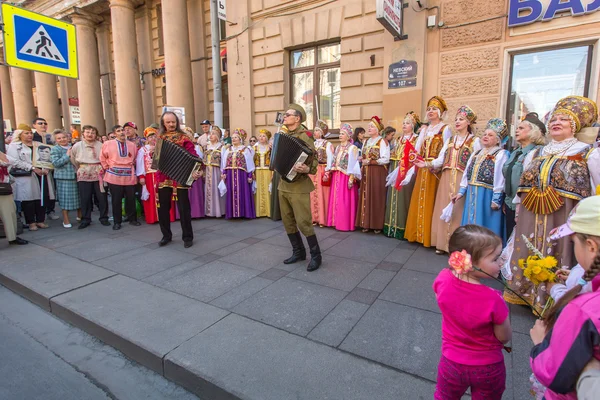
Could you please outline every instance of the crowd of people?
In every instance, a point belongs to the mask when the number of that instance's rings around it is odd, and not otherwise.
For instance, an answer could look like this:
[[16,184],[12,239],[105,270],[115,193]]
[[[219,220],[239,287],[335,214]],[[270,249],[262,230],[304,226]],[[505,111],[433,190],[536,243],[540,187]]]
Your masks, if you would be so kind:
[[[10,231],[15,223],[8,214],[22,214],[30,231],[47,228],[45,217],[54,217],[55,199],[61,206],[64,228],[72,228],[69,211],[76,211],[80,230],[90,226],[92,208],[97,205],[100,223],[120,230],[124,221],[139,227],[136,201],[141,202],[146,223],[159,223],[163,236],[161,247],[172,241],[170,222],[180,218],[186,248],[192,245],[191,219],[205,217],[282,219],[294,253],[284,263],[292,263],[307,259],[301,233],[307,238],[311,259],[306,270],[315,271],[322,263],[314,226],[329,227],[342,231],[362,230],[435,248],[438,254],[450,253],[450,269],[441,272],[434,287],[443,317],[443,353],[439,368],[437,399],[459,398],[469,385],[474,398],[501,398],[506,374],[500,350],[511,338],[506,302],[527,305],[538,315],[553,301],[548,319],[532,328],[534,380],[548,399],[561,398],[557,393],[574,393],[576,379],[593,356],[598,358],[598,319],[593,320],[589,304],[600,305],[600,296],[590,283],[600,270],[599,218],[600,158],[597,104],[586,97],[570,96],[561,99],[543,119],[532,110],[517,125],[512,146],[506,122],[493,117],[477,132],[477,112],[465,104],[455,112],[453,125],[444,122],[450,112],[443,98],[434,95],[427,103],[425,122],[414,112],[406,113],[400,133],[374,116],[365,129],[344,123],[339,127],[339,142],[334,145],[327,124],[319,119],[311,133],[304,127],[305,109],[292,103],[284,115],[284,132],[306,142],[313,151],[311,162],[293,166],[299,178],[291,183],[270,169],[274,135],[265,128],[250,138],[245,130],[237,127],[230,134],[204,120],[200,134],[181,126],[176,114],[166,112],[139,136],[134,122],[115,126],[108,136],[99,137],[95,126],[82,126],[81,135],[57,130],[47,136],[47,124],[41,117],[33,121],[34,128],[22,123],[13,134],[6,154],[0,153],[0,212],[10,244],[27,244]],[[151,166],[157,138],[173,142],[203,161],[191,187],[179,184]],[[552,255],[564,271],[564,283],[534,283],[523,273],[522,261],[531,255],[532,247],[543,256]],[[503,298],[479,285],[480,279],[497,276],[502,265],[511,272]],[[583,350],[579,335],[590,334],[595,342]],[[53,168],[44,168],[35,163],[34,152],[51,163]],[[468,319],[452,305],[471,304]],[[556,376],[562,368],[574,368],[568,380]],[[579,326],[571,326],[565,312],[575,313]],[[575,360],[563,355],[576,347],[581,356]],[[555,328],[571,338],[558,344]],[[472,332],[480,330],[481,341],[472,340]],[[593,292],[586,301],[579,292]],[[113,218],[108,216],[109,192]],[[504,247],[513,249],[505,259]],[[566,308],[559,316],[557,305]]]

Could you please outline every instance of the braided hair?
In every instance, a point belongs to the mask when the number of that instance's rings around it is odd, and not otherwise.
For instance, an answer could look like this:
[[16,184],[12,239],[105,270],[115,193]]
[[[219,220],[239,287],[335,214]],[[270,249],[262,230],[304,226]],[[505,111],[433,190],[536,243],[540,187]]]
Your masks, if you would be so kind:
[[[560,299],[548,312],[547,316],[545,317],[546,325],[546,333],[552,329],[558,318],[560,313],[568,303],[576,297],[581,291],[583,287],[581,284],[577,284],[563,295]],[[582,279],[590,283],[600,272],[600,252],[597,253],[589,269],[585,273]],[[595,240],[600,243],[600,239],[595,236],[578,233],[575,234],[578,240],[583,241],[590,239]]]

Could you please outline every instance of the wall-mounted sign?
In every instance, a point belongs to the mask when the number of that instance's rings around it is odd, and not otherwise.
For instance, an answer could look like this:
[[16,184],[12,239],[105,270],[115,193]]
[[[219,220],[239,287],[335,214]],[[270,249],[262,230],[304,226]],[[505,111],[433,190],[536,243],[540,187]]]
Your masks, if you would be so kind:
[[407,35],[403,35],[402,31],[403,25],[403,9],[404,5],[402,0],[376,0],[376,19],[393,35],[396,40],[402,40],[407,38]]
[[73,124],[81,124],[81,119],[79,106],[70,106],[69,109],[70,110],[71,122]]
[[226,21],[226,0],[219,0],[217,1],[218,5],[218,18],[221,20]]
[[592,13],[600,10],[600,0],[594,0],[509,0],[508,27],[513,27],[530,24],[540,20],[544,22],[552,20],[557,17],[566,16],[580,16]]
[[388,71],[388,88],[391,89],[416,86],[416,79],[418,67],[417,62],[412,60],[401,60],[390,65]]
[[151,70],[153,77],[156,77],[161,76],[165,74],[165,67],[160,67],[162,68],[159,68]]

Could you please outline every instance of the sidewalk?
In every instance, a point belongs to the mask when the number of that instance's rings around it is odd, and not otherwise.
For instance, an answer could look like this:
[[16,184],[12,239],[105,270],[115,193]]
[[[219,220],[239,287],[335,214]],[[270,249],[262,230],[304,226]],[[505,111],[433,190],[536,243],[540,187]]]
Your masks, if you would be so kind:
[[[343,233],[330,229],[316,229],[324,256],[322,269],[308,274],[305,262],[286,266],[281,261],[290,255],[290,246],[281,223],[263,219],[248,221],[227,221],[219,219],[194,220],[195,246],[185,250],[181,241],[179,223],[173,223],[174,242],[158,249],[161,234],[157,225],[131,226],[125,223],[119,232],[95,222],[87,230],[63,229],[59,221],[51,221],[51,228],[21,235],[32,242],[29,246],[7,246],[4,240],[0,246],[0,283],[63,319],[93,335],[137,361],[206,399],[433,399],[437,363],[440,355],[441,319],[430,285],[447,260],[432,250],[370,233]],[[529,332],[535,319],[522,307],[510,307],[513,330],[513,352],[505,355],[508,377],[504,399],[529,399]]]

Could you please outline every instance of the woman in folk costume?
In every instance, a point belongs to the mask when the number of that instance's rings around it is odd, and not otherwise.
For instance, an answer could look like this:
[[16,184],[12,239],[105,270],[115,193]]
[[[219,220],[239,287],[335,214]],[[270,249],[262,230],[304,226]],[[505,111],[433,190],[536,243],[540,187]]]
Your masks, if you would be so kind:
[[[191,213],[193,219],[197,218],[201,218],[205,216],[205,203],[204,184],[203,177],[202,177],[194,181],[188,192],[190,201]],[[192,143],[194,143],[194,133],[192,129],[188,127],[184,127],[182,130],[184,131]],[[203,159],[204,155],[202,146],[195,143],[194,146],[199,158]],[[176,213],[176,217],[179,218],[179,211],[177,208]]]
[[404,186],[395,187],[396,179],[399,172],[399,164],[403,157],[406,145],[409,143],[414,147],[416,144],[418,136],[416,133],[420,126],[420,120],[419,115],[411,111],[405,116],[402,127],[402,136],[395,140],[395,145],[390,157],[390,171],[393,171],[388,175],[387,182],[388,187],[386,209],[383,232],[386,236],[398,239],[404,239],[406,220],[410,203],[411,196],[414,185],[414,180],[412,180]]
[[358,206],[358,180],[360,180],[361,174],[359,155],[359,149],[352,142],[352,126],[346,123],[341,125],[339,135],[340,145],[337,146],[333,154],[329,159],[327,170],[324,177],[327,181],[331,182],[328,209],[327,226],[331,226],[340,231],[353,231],[355,228],[355,222]]
[[[158,130],[152,127],[144,129],[145,145],[141,147],[136,156],[136,174],[142,187],[145,187],[149,197],[142,201],[146,223],[151,224],[158,222],[158,211],[157,204],[158,202],[155,175],[156,171],[151,168],[152,161],[158,133]],[[172,202],[170,213],[170,218],[171,222],[175,221],[176,208],[174,202]],[[143,193],[142,198],[146,197]]]
[[269,142],[271,136],[271,132],[265,129],[260,129],[258,137],[258,141],[254,146],[254,165],[255,163],[254,179],[256,183],[255,201],[256,211],[256,217],[271,217],[271,212],[270,207],[271,199],[269,189],[269,185],[271,184],[272,172],[269,167],[270,167],[271,148]]
[[252,188],[253,184],[253,180],[252,175],[255,168],[252,150],[243,144],[247,135],[245,130],[236,128],[231,136],[233,145],[223,150],[221,169],[222,173],[221,177],[226,185],[226,218],[246,218],[251,219],[255,218],[255,214],[254,197]]
[[509,156],[509,152],[501,148],[502,144],[508,133],[507,125],[503,120],[495,118],[489,120],[481,140],[483,147],[472,154],[467,164],[466,172],[463,176],[460,185],[460,191],[453,199],[465,198],[462,220],[462,225],[473,224],[483,226],[491,230],[506,242],[505,219],[502,210],[502,205],[504,201],[504,188],[505,182],[502,169]]
[[385,213],[386,193],[386,180],[390,154],[389,147],[380,134],[384,127],[379,117],[374,116],[369,123],[366,136],[369,138],[364,144],[362,150],[362,156],[360,162],[361,166],[361,183],[358,212],[356,216],[356,226],[362,227],[362,232],[368,232],[371,228],[377,234],[383,229]]
[[[551,113],[547,126],[551,142],[542,148],[529,152],[523,164],[523,172],[515,200],[517,204],[514,250],[510,262],[513,277],[508,283],[510,288],[521,295],[539,310],[544,308],[548,296],[545,282],[535,286],[523,276],[523,272],[518,265],[520,260],[532,255],[522,239],[522,234],[545,256],[552,256],[556,258],[559,266],[574,266],[573,243],[567,238],[550,243],[547,239],[551,230],[565,223],[570,213],[581,199],[594,195],[594,189],[600,182],[600,149],[591,147],[598,129],[590,127],[598,118],[598,109],[596,103],[588,98],[577,96],[568,96],[558,101]],[[503,297],[509,302],[515,304],[524,304],[520,299],[506,290]]]
[[333,145],[323,137],[328,133],[328,126],[324,121],[318,120],[313,131],[314,142],[318,164],[317,173],[314,175],[309,175],[315,187],[314,191],[310,193],[312,217],[313,225],[319,224],[322,227],[327,226],[328,214],[328,206],[330,191],[329,182],[323,180],[324,175],[329,161],[333,154]]
[[[449,238],[456,229],[460,226],[463,214],[464,200],[458,199],[452,207],[449,223],[441,219],[443,211],[448,206],[459,191],[461,180],[465,171],[467,163],[473,152],[481,148],[480,139],[475,137],[473,126],[478,118],[475,113],[469,106],[465,105],[458,109],[455,119],[455,125],[456,133],[446,141],[438,157],[428,164],[436,171],[442,170],[437,191],[431,226],[431,246],[436,247],[436,253],[441,254],[448,251]],[[414,164],[420,167],[424,166],[424,162],[419,161]]]
[[222,153],[225,146],[221,141],[221,129],[217,126],[213,126],[210,131],[206,150],[204,153],[205,175],[205,215],[211,217],[222,217],[226,211],[225,197],[220,195],[218,187],[221,177],[221,169]]
[[[415,185],[412,193],[405,233],[405,238],[410,242],[418,242],[427,247],[431,247],[431,228],[434,205],[439,181],[439,177],[428,168],[419,168],[415,180]],[[434,96],[427,102],[427,118],[429,124],[418,137],[416,149],[423,160],[430,163],[438,157],[446,140],[452,136],[450,128],[442,122],[442,116],[447,110],[447,106],[444,100],[438,96]],[[412,167],[402,183],[403,187],[411,179],[416,167]]]

